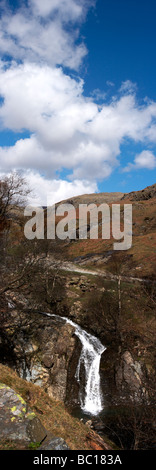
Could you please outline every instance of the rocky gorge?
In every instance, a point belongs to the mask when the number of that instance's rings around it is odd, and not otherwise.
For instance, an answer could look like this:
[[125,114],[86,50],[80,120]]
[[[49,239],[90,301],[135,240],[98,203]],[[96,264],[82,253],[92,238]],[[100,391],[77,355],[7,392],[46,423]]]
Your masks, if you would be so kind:
[[[32,292],[27,291],[19,295],[15,294],[7,295],[7,303],[6,310],[3,316],[3,326],[0,349],[1,355],[1,362],[13,368],[21,378],[40,387],[52,398],[64,402],[70,411],[86,421],[91,419],[97,429],[101,421],[100,429],[106,432],[110,410],[114,409],[116,415],[116,410],[121,409],[123,414],[124,407],[131,403],[131,406],[142,406],[143,402],[148,401],[149,392],[148,375],[153,373],[153,364],[149,362],[149,353],[145,344],[141,344],[141,337],[133,332],[132,336],[127,332],[129,339],[126,343],[122,342],[115,331],[108,313],[106,326],[99,318],[99,308],[107,299],[107,295],[112,296],[112,305],[117,294],[117,283],[101,280],[92,275],[73,273],[57,273],[56,284],[60,285],[61,279],[64,287],[64,295],[56,299],[52,306],[43,300],[38,306]],[[76,372],[82,348],[81,340],[76,336],[73,321],[80,325],[87,331],[99,338],[104,346],[104,351],[101,356],[100,367],[100,373],[102,400],[103,406],[100,414],[88,413],[82,413],[80,401],[80,385],[76,378]],[[81,382],[85,381],[84,371],[81,371]],[[121,330],[125,329],[123,316],[122,323]],[[105,305],[104,310],[106,316],[108,305]],[[69,323],[63,320],[64,316],[69,319]],[[111,440],[113,433],[108,436]],[[50,294],[48,291],[48,303]]]
[[[75,334],[75,329],[73,325],[65,322],[60,314],[53,316],[48,316],[48,312],[33,309],[31,310],[27,307],[28,299],[15,297],[13,295],[9,298],[7,309],[8,310],[7,317],[3,324],[3,331],[1,341],[1,354],[2,362],[12,366],[18,372],[19,376],[40,386],[52,397],[64,401],[68,401],[67,392],[69,387],[72,387],[72,398],[69,399],[74,402],[74,397],[78,392],[78,385],[75,379],[76,370],[82,346],[80,340]],[[87,310],[85,315],[83,303],[84,299],[84,294],[92,293],[95,288],[95,283],[93,284],[92,279],[88,279],[82,275],[78,277],[76,273],[76,276],[70,276],[67,281],[66,285],[70,302],[72,297],[72,302],[71,307],[68,306],[68,318],[77,322],[82,326],[102,339],[103,343],[107,345],[107,351],[102,355],[101,366],[101,370],[105,370],[104,375],[109,378],[108,363],[112,361],[110,368],[114,368],[112,375],[115,380],[115,385],[121,396],[121,392],[127,387],[136,400],[139,399],[139,394],[143,394],[143,363],[134,360],[130,351],[126,350],[121,354],[118,352],[115,363],[113,363],[114,359],[112,349],[109,345],[109,336],[95,318],[92,324],[92,313]],[[59,308],[62,312],[65,306],[61,306],[59,301]],[[73,290],[76,286],[76,293],[74,298]],[[99,287],[99,293],[105,289]],[[78,300],[78,294],[79,290],[81,299]]]
[[[154,237],[155,223],[153,217],[154,200],[148,206],[148,200],[137,202],[135,197],[134,243],[132,253],[113,253],[110,245],[102,246],[103,241],[85,240],[63,241],[28,243],[23,240],[21,233],[22,221],[20,226],[14,223],[10,231],[11,242],[1,267],[2,279],[0,292],[1,300],[0,318],[1,322],[0,353],[2,366],[14,372],[24,384],[25,389],[35,387],[36,395],[44,394],[44,402],[50,399],[54,409],[58,402],[68,410],[71,416],[78,417],[79,422],[89,421],[94,430],[112,440],[121,448],[153,448],[155,425],[153,409],[154,400],[155,354],[155,341],[153,333],[155,326],[155,278],[153,272],[154,252],[149,245],[147,255],[145,242],[149,236]],[[88,379],[93,363],[98,365],[97,374],[93,374],[100,398],[98,412],[93,412],[84,406],[84,397],[88,388]],[[138,244],[143,240],[147,263],[142,264],[142,258],[137,259],[138,253]],[[1,384],[13,387],[13,380],[5,376],[5,383],[2,373]],[[139,216],[146,222],[146,226],[141,227],[141,236],[138,227]],[[145,209],[150,211],[150,216],[145,215]],[[6,245],[3,246],[2,254],[6,253]],[[56,437],[65,438],[63,433]],[[96,349],[96,344],[100,345],[100,349]]]

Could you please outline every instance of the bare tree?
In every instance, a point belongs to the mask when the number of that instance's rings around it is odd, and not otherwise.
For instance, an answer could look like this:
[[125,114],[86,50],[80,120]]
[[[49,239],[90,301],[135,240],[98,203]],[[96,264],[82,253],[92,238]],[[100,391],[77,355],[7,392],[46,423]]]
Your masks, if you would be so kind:
[[[153,406],[149,402],[149,404],[142,402],[138,407],[131,403],[129,403],[125,412],[119,413],[116,418],[115,427],[116,434],[119,440],[122,449],[139,450],[151,450],[155,448],[155,415]],[[114,432],[113,426],[112,422],[112,429]]]
[[[23,214],[23,208],[26,204],[27,198],[30,192],[26,180],[18,173],[14,172],[9,176],[3,178],[0,182],[0,279],[0,295],[1,299],[7,293],[21,291],[26,285],[29,286],[39,283],[42,293],[42,297],[49,302],[54,302],[54,297],[57,301],[60,296],[61,288],[58,281],[56,271],[54,276],[46,270],[42,263],[47,255],[49,251],[49,240],[26,240],[23,229],[25,221]],[[38,289],[35,295],[39,296]],[[56,245],[53,250],[56,250]]]
[[3,177],[0,182],[0,218],[1,222],[5,220],[4,219],[10,215],[12,211],[16,209],[25,204],[26,204],[26,199],[29,193],[30,193],[30,189],[28,187],[26,180],[20,173],[21,172],[13,172],[11,175]]
[[20,208],[26,205],[27,197],[30,192],[26,181],[19,172],[14,172],[8,176],[4,176],[0,181],[0,269],[1,273],[0,294],[4,293],[10,289],[21,284],[23,278],[30,268],[33,261],[33,258],[29,256],[26,261],[25,258],[26,253],[28,256],[28,252],[23,241],[23,233],[21,227],[24,222],[23,217],[23,212]]

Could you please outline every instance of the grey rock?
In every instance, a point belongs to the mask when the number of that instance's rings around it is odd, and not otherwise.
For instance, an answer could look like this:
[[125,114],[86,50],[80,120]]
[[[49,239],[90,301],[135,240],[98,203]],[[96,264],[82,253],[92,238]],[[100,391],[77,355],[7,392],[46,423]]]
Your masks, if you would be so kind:
[[125,351],[121,358],[121,360],[116,372],[116,384],[118,389],[129,392],[131,398],[138,400],[143,390],[142,379],[143,374],[142,373],[141,365],[136,361],[134,361],[132,356],[130,352],[129,351]]
[[[41,387],[46,391],[48,391],[49,396],[59,400],[64,401],[66,397],[68,371],[71,359],[75,350],[76,340],[74,334],[74,328],[58,318],[51,318],[44,315],[34,314],[29,317],[23,312],[21,315],[21,321],[22,327],[15,336],[16,342],[13,335],[11,338],[13,352],[16,369],[20,377]],[[23,331],[24,327],[26,328],[25,333],[23,338]],[[8,349],[10,341],[8,336]],[[11,319],[13,324],[14,324],[13,318]]]
[[45,429],[39,419],[31,409],[27,405],[24,399],[12,389],[4,384],[0,384],[0,439],[9,439],[15,441],[21,441],[25,443],[35,442],[40,443],[44,440],[47,434]]
[[39,450],[70,450],[67,444],[66,443],[62,438],[58,437],[50,437],[52,438],[45,439],[45,440],[42,444],[38,449]]

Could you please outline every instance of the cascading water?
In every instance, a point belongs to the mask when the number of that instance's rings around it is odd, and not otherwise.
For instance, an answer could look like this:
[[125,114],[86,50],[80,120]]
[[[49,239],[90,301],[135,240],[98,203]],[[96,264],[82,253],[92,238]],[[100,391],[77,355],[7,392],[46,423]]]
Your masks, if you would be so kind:
[[[96,415],[100,413],[103,409],[100,383],[100,362],[102,353],[107,349],[102,345],[99,339],[85,331],[78,325],[65,317],[59,317],[53,314],[47,314],[50,316],[56,317],[65,321],[71,325],[75,328],[75,335],[81,340],[82,348],[76,372],[75,376],[80,385],[80,403],[82,411],[89,414]],[[85,386],[83,391],[81,377],[84,373],[85,379]]]
[[[100,372],[99,374],[101,355],[106,349],[96,337],[88,333],[84,330],[78,325],[67,319],[65,320],[75,327],[75,335],[81,340],[82,348],[76,372],[75,376],[78,381],[80,385],[80,402],[81,408],[84,412],[89,414],[96,415],[102,411],[102,400],[100,382]],[[85,389],[81,391],[81,375],[84,369],[85,381]]]

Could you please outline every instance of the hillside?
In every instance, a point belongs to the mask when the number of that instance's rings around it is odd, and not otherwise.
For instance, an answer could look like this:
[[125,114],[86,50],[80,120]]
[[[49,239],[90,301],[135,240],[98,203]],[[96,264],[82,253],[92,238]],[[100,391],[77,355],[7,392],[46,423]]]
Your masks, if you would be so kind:
[[126,199],[128,195],[128,200],[129,198],[132,201],[136,201],[147,200],[151,199],[156,198],[156,184],[153,184],[153,185],[146,187],[146,188],[139,191],[135,191],[131,192],[127,195],[128,194],[124,194],[124,197],[123,195],[122,200]]
[[113,240],[112,235],[109,241],[101,238],[101,226],[99,218],[99,240],[89,240],[89,229],[88,231],[88,240],[81,240],[77,239],[68,243],[61,244],[63,257],[76,263],[96,268],[96,266],[105,271],[113,273],[117,265],[120,266],[121,273],[125,275],[130,275],[138,277],[155,277],[156,255],[156,214],[155,210],[156,204],[156,184],[139,191],[133,192],[128,194],[116,193],[102,193],[93,195],[81,196],[65,201],[73,204],[77,211],[77,231],[79,226],[79,222],[78,205],[94,203],[98,205],[105,202],[111,207],[112,203],[114,204],[119,203],[121,212],[121,230],[123,227],[123,216],[124,204],[132,204],[133,224],[132,228],[133,238],[132,246],[129,250],[121,252],[113,252]]
[[[41,388],[18,377],[17,373],[5,366],[0,364],[0,379],[2,383],[14,390],[18,394],[17,396],[23,400],[23,404],[28,403],[33,415],[42,423],[47,432],[47,442],[50,436],[61,438],[67,442],[69,450],[89,450],[96,449],[96,445],[98,448],[98,435],[94,432],[94,437],[91,436],[90,427],[82,422],[77,418],[72,417],[66,409],[63,403],[51,399]],[[24,442],[20,437],[11,439],[9,435],[0,439],[0,450],[32,450],[39,447],[39,443],[31,442]],[[103,445],[111,449],[113,445],[106,437],[105,440],[105,444],[103,440]],[[20,432],[20,424],[19,426],[19,434]],[[5,400],[3,405],[5,407]]]
[[[86,438],[86,429],[79,420],[75,420],[72,416],[84,416],[80,407],[79,385],[76,379],[76,372],[82,346],[79,339],[75,334],[72,325],[65,322],[64,317],[78,325],[91,335],[95,335],[107,349],[102,355],[100,366],[101,388],[105,406],[99,417],[91,419],[93,427],[123,448],[153,449],[154,421],[153,411],[154,397],[155,357],[155,338],[153,333],[155,329],[156,293],[156,244],[155,185],[145,190],[124,195],[113,193],[82,196],[68,200],[76,207],[77,236],[79,233],[79,219],[78,204],[94,202],[98,205],[107,200],[111,210],[112,203],[121,205],[121,230],[123,226],[123,214],[124,204],[132,204],[133,212],[133,243],[130,249],[122,252],[113,250],[113,238],[103,240],[101,236],[101,221],[99,217],[99,239],[89,239],[90,226],[88,218],[88,239],[60,240],[28,240],[24,238],[23,230],[25,221],[20,210],[15,219],[12,210],[1,225],[1,274],[0,293],[1,305],[0,309],[1,331],[0,352],[1,358],[0,381],[11,387],[25,399],[29,396],[31,408],[36,410],[38,417],[43,418],[43,423],[49,431],[64,439],[71,449],[91,449],[91,444]],[[84,394],[85,373],[82,369],[82,386]],[[45,311],[55,316],[55,320],[45,315]],[[46,208],[45,210],[45,229],[46,227]]]
[[94,203],[95,204],[108,203],[117,202],[119,201],[125,196],[124,193],[118,192],[109,192],[111,193],[105,192],[100,193],[86,194],[78,196],[61,201],[61,203],[66,203],[73,204],[75,208],[78,208],[79,204],[90,204]]

